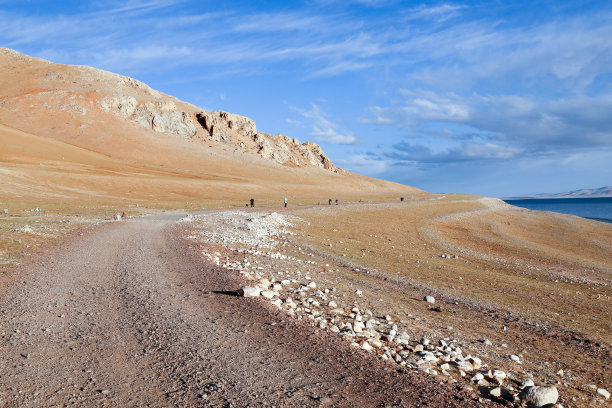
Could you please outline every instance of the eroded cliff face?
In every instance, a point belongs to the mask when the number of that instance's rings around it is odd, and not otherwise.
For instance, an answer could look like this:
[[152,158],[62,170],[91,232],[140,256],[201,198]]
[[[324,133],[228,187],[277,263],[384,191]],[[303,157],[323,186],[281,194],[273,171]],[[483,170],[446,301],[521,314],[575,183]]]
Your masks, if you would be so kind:
[[289,167],[316,167],[336,172],[341,172],[323,152],[320,146],[309,142],[301,144],[295,139],[279,134],[275,135],[259,132],[254,121],[243,116],[221,111],[209,112],[152,89],[144,83],[128,77],[85,66],[72,66],[52,63],[44,60],[27,56],[6,48],[0,48],[0,70],[22,72],[28,79],[27,83],[15,84],[0,78],[0,107],[5,113],[24,116],[34,111],[33,107],[42,108],[46,113],[61,112],[68,114],[80,129],[86,129],[89,123],[100,119],[100,114],[110,115],[159,134],[192,140],[196,142],[221,145]]
[[295,167],[318,167],[337,172],[340,171],[323,152],[319,145],[309,142],[300,144],[298,140],[284,135],[259,132],[254,121],[246,117],[221,111],[210,112],[202,111],[196,114],[197,121],[210,139],[214,141],[235,145],[246,153],[250,152],[283,165]]

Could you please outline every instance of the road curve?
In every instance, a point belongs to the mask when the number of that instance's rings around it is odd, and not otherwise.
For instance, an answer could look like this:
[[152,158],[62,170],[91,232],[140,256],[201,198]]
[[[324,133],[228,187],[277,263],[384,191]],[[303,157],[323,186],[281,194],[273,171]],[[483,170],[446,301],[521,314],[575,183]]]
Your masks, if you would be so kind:
[[205,263],[195,248],[181,238],[182,226],[171,219],[158,218],[117,222],[92,229],[82,236],[74,235],[54,250],[30,260],[27,266],[12,273],[18,278],[0,290],[0,407],[76,406],[81,407],[137,407],[206,406],[220,407],[309,406],[359,407],[382,406],[473,407],[482,405],[457,385],[443,384],[437,379],[414,371],[404,372],[350,346],[339,338],[297,321],[259,300],[236,297],[230,293],[244,283],[239,276]]

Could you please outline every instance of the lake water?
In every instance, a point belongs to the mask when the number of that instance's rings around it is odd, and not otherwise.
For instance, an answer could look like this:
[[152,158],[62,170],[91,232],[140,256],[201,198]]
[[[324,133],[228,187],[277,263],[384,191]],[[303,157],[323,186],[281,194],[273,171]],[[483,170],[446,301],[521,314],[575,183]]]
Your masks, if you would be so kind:
[[534,210],[551,211],[555,212],[575,215],[586,218],[612,223],[612,197],[605,197],[603,198],[565,198],[535,199],[503,200],[512,205]]

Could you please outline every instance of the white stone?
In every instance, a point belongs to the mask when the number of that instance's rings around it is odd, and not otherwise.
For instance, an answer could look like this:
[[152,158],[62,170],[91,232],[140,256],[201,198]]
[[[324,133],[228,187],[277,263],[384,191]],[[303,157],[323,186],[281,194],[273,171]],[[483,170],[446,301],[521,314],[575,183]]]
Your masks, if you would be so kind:
[[239,296],[246,297],[258,297],[261,293],[262,288],[256,287],[245,286],[245,287],[240,288],[237,292]]
[[432,296],[425,296],[424,300],[428,303],[433,303],[431,304],[435,303],[435,298]]
[[379,348],[382,347],[382,343],[381,341],[376,339],[371,339],[373,340],[370,340],[372,346]]
[[271,299],[278,296],[278,292],[271,290],[264,290],[262,291],[261,292],[261,296],[266,298],[267,299]]
[[359,333],[362,332],[365,327],[365,325],[361,322],[354,322],[353,326],[353,330],[355,333]]
[[610,398],[610,394],[606,389],[602,388],[598,388],[597,391],[597,393],[605,398],[606,400]]
[[467,361],[459,361],[457,364],[458,369],[465,372],[469,372],[473,371],[473,367],[471,363]]
[[507,375],[504,371],[498,370],[493,370],[492,373],[491,377],[497,381],[500,385],[502,384],[504,379],[508,376]]
[[315,281],[311,282],[306,286],[313,289],[317,287],[315,282],[313,282]]
[[484,379],[484,375],[481,373],[476,373],[471,379],[472,382],[478,382]]
[[476,357],[471,357],[468,359],[472,365],[473,369],[476,370],[480,369],[482,366],[482,362],[480,358]]
[[358,290],[355,291],[355,294],[359,296],[363,295],[362,294],[362,291],[358,289]]
[[534,407],[541,407],[550,404],[555,404],[558,399],[558,389],[554,386],[530,386],[522,390],[520,394],[520,399],[525,403]]
[[337,303],[336,302],[332,300],[332,302],[331,300],[328,304],[328,307],[332,308],[336,308],[337,307]]
[[363,347],[361,348],[367,351],[369,351],[373,350],[372,344],[371,346],[367,341],[363,343],[361,347]]

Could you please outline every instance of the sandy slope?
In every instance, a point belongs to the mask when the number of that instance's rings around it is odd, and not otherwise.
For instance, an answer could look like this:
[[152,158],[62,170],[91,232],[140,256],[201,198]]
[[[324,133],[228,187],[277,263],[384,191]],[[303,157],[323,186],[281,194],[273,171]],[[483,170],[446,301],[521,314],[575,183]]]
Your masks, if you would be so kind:
[[[278,200],[287,195],[293,203],[303,200],[326,200],[332,192],[335,198],[365,198],[384,195],[393,196],[423,193],[415,188],[343,172],[338,173],[318,167],[289,165],[285,166],[257,154],[258,146],[247,144],[263,137],[258,133],[248,137],[226,128],[233,141],[218,141],[209,136],[195,118],[198,108],[153,90],[133,79],[87,67],[61,65],[0,49],[0,171],[5,182],[0,185],[0,196],[9,203],[38,200],[41,205],[74,199],[107,202],[139,203],[150,206],[183,206],[195,202],[211,204],[220,201],[245,202],[252,196],[260,200]],[[162,105],[161,112],[166,109],[188,120],[197,131],[193,136],[183,136],[144,126],[132,117],[125,117],[103,108],[108,99],[130,97],[143,109],[150,104]]]
[[197,250],[172,233],[173,221],[159,218],[109,224],[81,237],[75,237],[60,249],[43,255],[19,274],[19,282],[4,288],[0,294],[1,332],[0,352],[1,406],[26,407],[73,405],[82,406],[375,406],[389,404],[402,406],[461,407],[479,406],[464,390],[416,372],[400,371],[350,347],[344,342],[292,320],[259,301],[228,295],[243,283],[237,275],[203,263]]

